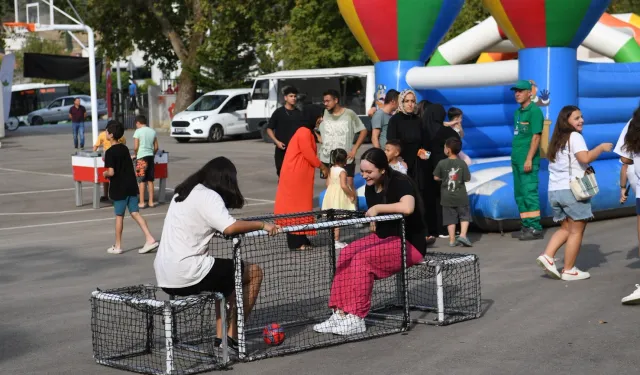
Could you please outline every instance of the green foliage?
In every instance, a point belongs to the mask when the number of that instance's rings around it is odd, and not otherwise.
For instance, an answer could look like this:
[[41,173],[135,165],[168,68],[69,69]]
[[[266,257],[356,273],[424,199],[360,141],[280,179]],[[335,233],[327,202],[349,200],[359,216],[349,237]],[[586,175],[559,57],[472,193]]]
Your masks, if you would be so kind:
[[283,69],[323,68],[348,66],[367,65],[371,63],[345,23],[339,11],[336,1],[316,0],[296,0],[295,5],[290,13],[290,21],[286,26],[272,33],[270,39],[272,43],[276,61],[283,61]]
[[466,0],[461,11],[451,27],[443,39],[441,43],[443,43],[454,38],[465,31],[476,25],[476,23],[484,20],[490,16],[489,12],[482,6],[482,0]]
[[612,0],[606,12],[613,13],[640,13],[640,0]]

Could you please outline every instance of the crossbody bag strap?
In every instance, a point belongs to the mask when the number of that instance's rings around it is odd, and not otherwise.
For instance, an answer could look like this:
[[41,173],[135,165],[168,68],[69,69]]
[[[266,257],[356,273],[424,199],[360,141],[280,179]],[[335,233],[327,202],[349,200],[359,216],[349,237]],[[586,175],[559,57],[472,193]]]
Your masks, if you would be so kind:
[[569,166],[570,182],[572,177],[572,172],[571,155],[570,140],[570,136],[568,142],[567,140],[568,146],[568,150]]

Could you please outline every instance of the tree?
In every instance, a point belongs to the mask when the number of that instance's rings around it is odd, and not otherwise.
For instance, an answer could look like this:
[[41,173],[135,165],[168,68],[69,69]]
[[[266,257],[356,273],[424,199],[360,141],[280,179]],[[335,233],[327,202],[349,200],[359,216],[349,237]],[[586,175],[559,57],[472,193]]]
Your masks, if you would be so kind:
[[636,13],[640,12],[640,0],[612,0],[612,1],[607,10],[607,12],[612,13]]
[[372,64],[352,34],[341,15],[335,0],[296,0],[295,4],[290,13],[290,20],[287,25],[271,33],[270,38],[274,55],[276,61],[282,61],[284,69],[323,68]]
[[[9,22],[14,21],[15,17],[14,16],[14,1],[0,1],[0,21],[5,22]],[[0,30],[0,51],[4,51],[5,46],[5,42],[4,40],[7,36],[3,27]]]
[[441,43],[443,43],[454,38],[465,31],[476,25],[476,23],[483,21],[491,15],[484,7],[481,0],[466,0],[459,14],[451,27],[443,39]]

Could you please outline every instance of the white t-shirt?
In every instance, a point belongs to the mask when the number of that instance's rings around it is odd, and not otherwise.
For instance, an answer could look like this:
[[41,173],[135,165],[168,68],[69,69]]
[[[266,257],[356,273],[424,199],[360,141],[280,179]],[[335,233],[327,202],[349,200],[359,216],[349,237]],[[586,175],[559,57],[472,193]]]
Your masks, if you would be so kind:
[[634,188],[636,194],[636,198],[640,198],[640,168],[637,167],[640,166],[640,155],[633,154],[623,150],[624,142],[628,130],[629,124],[629,122],[623,129],[621,133],[614,149],[614,152],[620,156],[630,159],[634,161],[634,165],[629,165],[627,171],[627,176],[628,180]]
[[183,202],[176,202],[172,199],[164,223],[161,240],[154,263],[154,267],[158,286],[170,288],[181,288],[197,284],[206,276],[213,266],[215,260],[213,254],[208,254],[208,245],[215,232],[222,232],[236,221],[229,213],[220,195],[214,191],[198,183]]
[[[558,151],[555,158],[555,162],[549,164],[549,191],[554,191],[570,189],[570,177],[583,177],[588,165],[580,163],[575,156],[578,152],[589,151],[582,135],[578,132],[573,132],[570,136],[569,140],[565,146]],[[571,172],[569,169],[569,160],[571,160]],[[570,149],[571,155],[568,154]]]

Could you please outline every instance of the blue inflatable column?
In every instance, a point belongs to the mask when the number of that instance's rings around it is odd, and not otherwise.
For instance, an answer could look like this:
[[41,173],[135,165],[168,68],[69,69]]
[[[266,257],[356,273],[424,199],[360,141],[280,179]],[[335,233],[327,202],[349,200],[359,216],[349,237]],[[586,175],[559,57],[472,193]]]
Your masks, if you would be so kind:
[[550,137],[553,131],[558,114],[565,105],[578,105],[578,66],[576,49],[563,47],[544,47],[540,48],[527,48],[519,51],[519,79],[528,80],[533,80],[537,86],[537,95],[539,99],[545,89],[549,94],[549,102],[547,106],[539,100],[538,104],[541,108],[546,119],[551,120]]
[[[374,64],[376,84],[376,101],[382,93],[378,92],[383,89],[385,95],[388,90],[393,89],[400,91],[411,88],[406,81],[407,72],[414,67],[424,67],[424,61],[381,61]],[[421,100],[420,96],[417,92],[418,97],[417,100]]]

